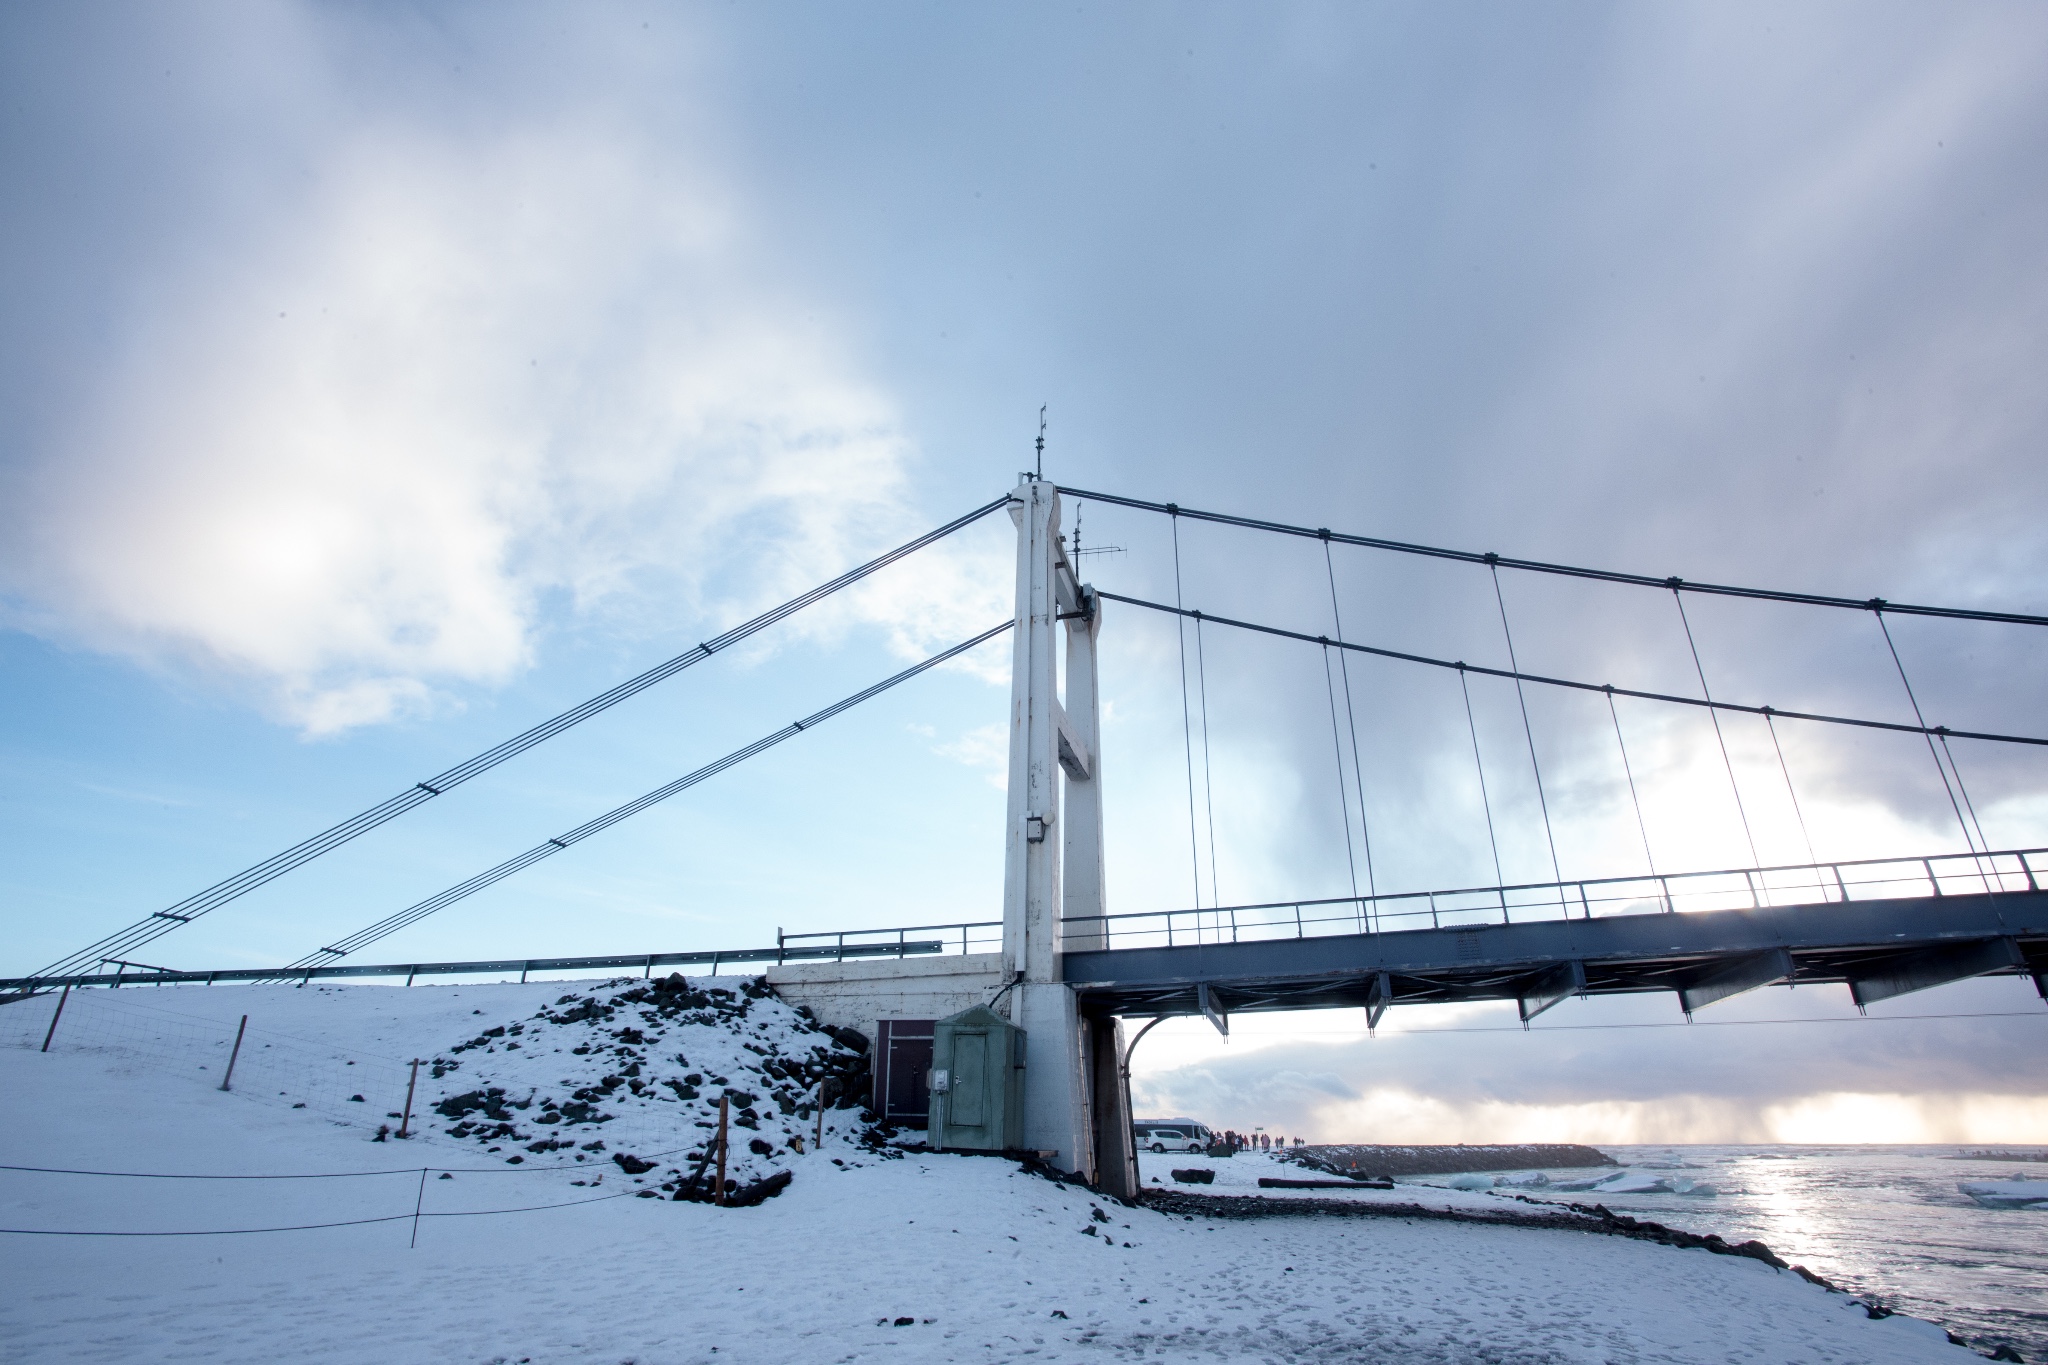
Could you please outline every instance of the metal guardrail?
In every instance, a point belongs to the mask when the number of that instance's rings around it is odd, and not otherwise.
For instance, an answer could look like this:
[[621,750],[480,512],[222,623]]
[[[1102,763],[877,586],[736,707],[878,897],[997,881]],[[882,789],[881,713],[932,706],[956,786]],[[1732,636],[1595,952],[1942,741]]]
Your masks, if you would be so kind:
[[995,920],[948,924],[920,925],[890,928],[784,934],[778,929],[778,945],[815,940],[830,940],[835,947],[824,951],[828,957],[833,952],[895,953],[910,933],[939,933],[945,936],[938,951],[965,955],[977,951],[995,952],[1001,950],[1003,921]]
[[[0,991],[25,991],[66,986],[106,986],[268,981],[295,982],[335,978],[404,976],[408,985],[421,976],[519,973],[523,983],[531,972],[604,970],[638,967],[648,977],[655,967],[708,964],[714,976],[720,964],[792,962],[938,954],[947,946],[939,940],[911,940],[899,933],[895,942],[790,948],[780,941],[772,948],[682,953],[456,962],[309,967],[290,970],[268,968],[180,971],[158,968],[130,971],[135,964],[119,963],[120,971],[37,978],[0,979]],[[790,937],[831,937],[824,934]]]
[[2036,869],[2033,861],[2048,858],[2048,848],[1834,862],[1274,902],[1235,906],[1062,918],[1062,945],[1070,950],[1207,945],[1275,939],[1659,913],[1744,909],[1929,895],[1937,897],[2037,891],[2048,864]]

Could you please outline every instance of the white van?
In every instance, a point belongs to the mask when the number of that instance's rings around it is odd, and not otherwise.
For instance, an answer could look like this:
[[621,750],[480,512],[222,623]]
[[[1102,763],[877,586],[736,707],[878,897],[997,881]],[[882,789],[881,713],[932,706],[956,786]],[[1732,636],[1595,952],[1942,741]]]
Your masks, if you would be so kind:
[[1191,1120],[1174,1120],[1140,1121],[1133,1125],[1138,1148],[1156,1153],[1181,1152],[1204,1152],[1215,1139],[1213,1133],[1206,1126]]

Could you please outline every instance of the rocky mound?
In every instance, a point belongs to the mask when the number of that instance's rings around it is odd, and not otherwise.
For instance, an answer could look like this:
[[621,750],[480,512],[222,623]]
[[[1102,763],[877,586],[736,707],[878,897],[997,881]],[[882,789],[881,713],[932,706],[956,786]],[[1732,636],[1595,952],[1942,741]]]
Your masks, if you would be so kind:
[[514,1165],[536,1160],[606,1165],[625,1172],[680,1198],[711,1196],[719,1100],[730,1101],[726,1178],[760,1197],[788,1184],[788,1160],[818,1139],[820,1098],[828,1103],[822,1126],[826,1143],[863,1139],[858,1106],[867,1089],[867,1041],[855,1032],[828,1028],[776,996],[763,979],[685,978],[678,974],[658,981],[616,979],[586,992],[565,994],[526,1020],[490,1028],[432,1058],[429,1079],[437,1083],[421,1107],[448,1136],[470,1142]]

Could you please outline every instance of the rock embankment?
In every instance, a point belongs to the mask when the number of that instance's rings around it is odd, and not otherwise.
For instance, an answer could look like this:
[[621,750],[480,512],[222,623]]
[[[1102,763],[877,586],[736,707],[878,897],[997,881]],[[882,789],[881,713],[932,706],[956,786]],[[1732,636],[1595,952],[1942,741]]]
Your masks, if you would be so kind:
[[1423,1146],[1332,1144],[1290,1149],[1288,1155],[1305,1166],[1335,1174],[1370,1178],[1494,1171],[1601,1167],[1619,1165],[1614,1159],[1592,1147],[1575,1144],[1542,1144]]
[[846,1114],[818,1118],[818,1102],[851,1107],[866,1093],[867,1041],[856,1033],[828,1028],[775,996],[763,978],[694,978],[673,975],[661,980],[617,979],[570,992],[523,1020],[495,1025],[433,1057],[421,1109],[448,1122],[436,1125],[446,1137],[476,1144],[514,1166],[537,1158],[555,1164],[613,1165],[635,1182],[684,1199],[713,1197],[720,1099],[727,1103],[726,1178],[747,1203],[773,1195],[787,1185],[792,1162],[819,1133],[857,1140],[861,1125]]

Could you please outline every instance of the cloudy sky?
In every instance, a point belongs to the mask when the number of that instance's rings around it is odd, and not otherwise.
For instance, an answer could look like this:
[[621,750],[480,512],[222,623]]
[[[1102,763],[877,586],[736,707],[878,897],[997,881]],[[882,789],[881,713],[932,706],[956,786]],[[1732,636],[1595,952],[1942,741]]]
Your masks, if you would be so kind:
[[[14,5],[0,19],[0,666],[6,680],[2,971],[31,971],[1010,487],[1048,404],[1047,474],[1069,485],[1387,537],[1706,580],[2041,612],[2047,602],[2048,12],[2035,5],[536,6]],[[2025,983],[2005,979],[1928,991],[1856,1019],[1841,990],[1764,991],[1682,1026],[1669,1000],[1569,1003],[1526,1037],[1498,1007],[1399,1013],[1371,1040],[1350,1013],[1162,1026],[1138,1057],[1146,1106],[1331,1138],[2028,1139],[2048,1124],[2048,1011]],[[389,941],[403,960],[753,946],[789,930],[981,919],[999,914],[1005,645],[995,644]],[[1318,650],[1204,632],[1209,733],[1193,859],[1175,630],[1124,608],[1104,628],[1112,909],[1348,893],[1360,788],[1381,891],[1491,883],[1494,856],[1456,680],[1377,661],[1351,669],[1362,776],[1342,770]],[[1005,617],[1011,535],[999,516],[150,948],[144,960],[196,968],[288,961]],[[1620,708],[1644,811],[1638,826],[1604,704],[1532,692],[1527,735],[1511,687],[1474,681],[1473,716],[1507,878],[1549,877],[1531,742],[1566,876],[1738,865],[1962,850],[1965,841],[1924,745],[1811,727],[1726,727],[1746,835],[1712,731],[1695,715]],[[1185,525],[1179,590],[1202,609],[1327,632],[1333,587],[1353,639],[1504,665],[1493,583],[1480,569]],[[1709,683],[1727,699],[1910,720],[1885,643],[1867,614],[1703,600],[1688,605]],[[1699,684],[1669,595],[1507,573],[1501,589],[1525,668],[1680,693]],[[1931,723],[2043,734],[2048,631],[1895,619],[1893,634]],[[2048,760],[1965,744],[1955,757],[1992,847],[2048,845]],[[1098,504],[1079,509],[1097,583],[1157,600],[1176,586],[1168,524]]]

